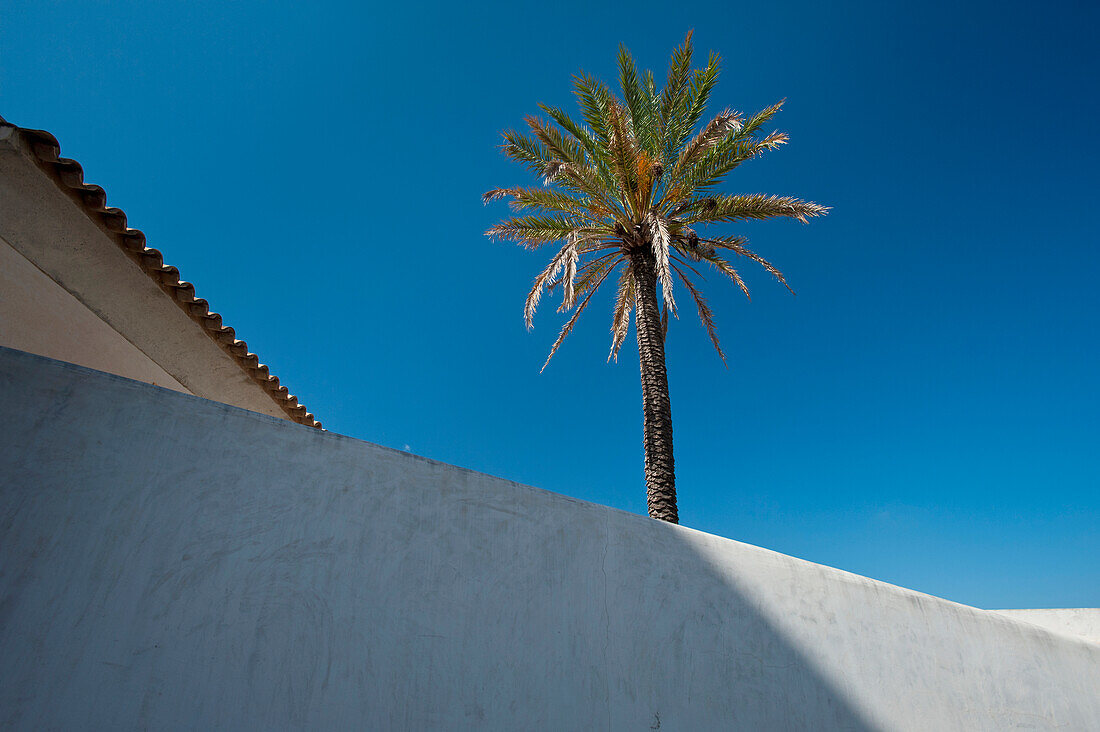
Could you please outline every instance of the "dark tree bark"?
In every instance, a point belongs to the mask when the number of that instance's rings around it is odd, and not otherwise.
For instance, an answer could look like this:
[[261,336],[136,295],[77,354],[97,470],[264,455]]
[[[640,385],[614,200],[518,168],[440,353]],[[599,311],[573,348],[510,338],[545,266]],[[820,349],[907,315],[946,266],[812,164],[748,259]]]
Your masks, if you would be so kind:
[[656,265],[652,252],[646,251],[648,247],[633,249],[630,255],[633,271],[635,294],[635,318],[641,377],[644,421],[643,426],[648,510],[651,518],[678,523],[678,514],[676,497],[671,410],[664,352],[664,332],[657,293]]

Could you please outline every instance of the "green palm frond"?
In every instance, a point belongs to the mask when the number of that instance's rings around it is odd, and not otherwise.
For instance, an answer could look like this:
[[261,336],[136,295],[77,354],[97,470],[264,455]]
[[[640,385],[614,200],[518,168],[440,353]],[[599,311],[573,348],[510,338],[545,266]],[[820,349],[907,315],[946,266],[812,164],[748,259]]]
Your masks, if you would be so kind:
[[760,140],[745,137],[740,133],[728,136],[720,141],[696,162],[682,170],[670,186],[670,193],[666,197],[666,201],[682,200],[692,195],[703,192],[721,182],[724,177],[739,165],[781,145],[787,141],[787,137],[784,133],[775,132]]
[[685,170],[699,161],[728,135],[737,133],[741,128],[741,114],[727,109],[702,128],[698,134],[682,149],[672,174],[677,175],[680,171]]
[[633,59],[625,46],[620,46],[618,61],[620,72],[620,81],[626,108],[629,113],[628,121],[639,148],[654,158],[659,155],[660,138],[659,125],[659,103],[656,98],[652,72],[647,72],[640,78]]
[[670,169],[676,157],[679,146],[678,137],[681,123],[674,111],[680,108],[687,93],[691,71],[690,67],[693,54],[692,39],[693,31],[689,31],[682,44],[675,49],[670,60],[666,84],[660,96],[660,117],[663,164]]
[[583,144],[578,140],[572,137],[566,137],[544,120],[534,115],[530,115],[524,119],[535,136],[551,155],[555,161],[563,162],[582,168],[587,168],[589,164]]
[[661,95],[661,117],[666,120],[672,118],[672,111],[679,102],[686,90],[691,71],[690,67],[693,54],[692,38],[693,30],[688,32],[683,42],[674,50],[670,60],[668,73],[665,87]]
[[534,173],[540,177],[544,176],[548,166],[555,161],[553,155],[548,151],[536,140],[514,130],[504,130],[502,149],[507,156],[523,164]]
[[490,228],[486,233],[489,237],[519,242],[530,248],[537,248],[544,244],[563,239],[573,234],[589,233],[584,224],[572,217],[557,215],[532,215],[509,219]]
[[792,197],[761,194],[733,195],[717,194],[701,200],[688,207],[681,217],[685,223],[712,223],[748,220],[761,220],[779,217],[794,218],[805,224],[808,218],[823,215],[829,211],[827,207]]
[[637,219],[639,204],[637,200],[638,183],[637,179],[638,159],[639,152],[628,123],[627,112],[616,100],[612,100],[610,109],[611,135],[609,151],[621,189],[621,193],[627,204],[627,213]]
[[778,102],[758,112],[747,119],[742,128],[741,135],[747,137],[755,134],[760,128],[774,117],[779,112],[787,100],[783,99]]
[[606,148],[591,130],[579,124],[561,109],[540,104],[540,108],[563,129],[573,136],[583,147],[588,156],[589,162],[595,169],[603,185],[609,190],[615,187],[614,179],[611,169],[611,162]]
[[[524,164],[533,172],[547,181],[555,180],[562,186],[600,202],[609,213],[615,211],[617,206],[607,194],[607,187],[596,181],[586,163],[577,164],[573,154],[577,152],[574,148],[569,154],[563,156],[561,149],[552,149],[539,140],[508,129],[504,134],[503,150],[507,156]],[[555,130],[552,135],[547,138],[558,142],[561,137]],[[568,151],[572,146],[567,143],[561,146]],[[583,152],[579,158],[583,161]]]
[[584,117],[589,127],[604,147],[608,146],[611,134],[610,113],[610,106],[613,96],[604,83],[582,72],[574,77],[574,86],[576,95]]
[[717,84],[719,73],[720,57],[715,53],[711,51],[706,67],[695,72],[689,86],[688,94],[682,99],[680,107],[673,110],[673,117],[677,120],[676,129],[678,134],[675,140],[677,149],[683,145],[702,117],[711,94]]
[[514,187],[493,189],[483,194],[483,202],[488,203],[494,200],[512,198],[509,204],[512,209],[518,211],[536,209],[552,213],[565,213],[599,223],[601,219],[593,219],[588,201],[565,192],[548,188],[534,188]]
[[[486,203],[506,198],[517,215],[494,226],[486,233],[534,249],[552,242],[562,242],[550,262],[533,281],[523,312],[529,328],[543,292],[562,293],[559,311],[573,311],[550,351],[548,363],[604,281],[619,269],[612,318],[610,360],[616,359],[633,318],[638,318],[639,281],[656,296],[664,327],[676,310],[673,288],[677,277],[687,287],[714,348],[725,363],[712,310],[699,289],[704,278],[696,264],[705,261],[749,296],[744,279],[720,251],[753,261],[790,290],[780,270],[749,247],[746,238],[710,232],[710,226],[780,217],[803,221],[828,213],[825,206],[789,196],[717,193],[714,189],[737,167],[787,143],[786,133],[764,130],[783,106],[783,100],[747,117],[728,108],[701,125],[719,77],[719,55],[711,53],[703,67],[692,71],[692,32],[672,53],[665,85],[659,90],[652,71],[639,71],[629,51],[621,46],[617,57],[621,98],[597,79],[581,71],[572,81],[581,116],[575,118],[556,106],[538,105],[545,116],[527,116],[528,133],[505,131],[502,150],[542,179],[543,186],[493,189],[482,197]],[[637,266],[650,270],[643,281]]]

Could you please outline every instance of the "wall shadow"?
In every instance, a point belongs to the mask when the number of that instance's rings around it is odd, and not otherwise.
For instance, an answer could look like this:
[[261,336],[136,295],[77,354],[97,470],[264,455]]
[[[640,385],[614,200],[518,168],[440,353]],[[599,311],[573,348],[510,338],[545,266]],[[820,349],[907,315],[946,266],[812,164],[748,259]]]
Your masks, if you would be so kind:
[[[0,348],[0,402],[26,419],[0,425],[0,595],[0,725],[6,728],[666,730],[875,730],[853,695],[917,694],[918,705],[981,704],[982,699],[945,699],[915,678],[876,672],[917,653],[922,638],[955,637],[974,629],[963,624],[931,628],[915,594],[890,594],[885,586],[751,547],[332,434],[68,364]],[[1033,667],[1002,701],[1027,713],[1047,679]],[[1065,674],[1059,680],[1063,695],[1086,694],[1097,673]],[[1057,661],[1085,670],[1098,656],[1067,657]]]

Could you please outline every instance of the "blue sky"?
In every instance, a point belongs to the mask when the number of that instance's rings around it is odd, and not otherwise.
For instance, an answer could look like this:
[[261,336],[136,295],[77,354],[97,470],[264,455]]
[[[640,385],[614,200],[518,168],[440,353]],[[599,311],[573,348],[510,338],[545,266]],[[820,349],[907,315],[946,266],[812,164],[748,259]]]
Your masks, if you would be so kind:
[[329,429],[625,510],[644,513],[639,372],[630,339],[618,364],[606,364],[610,301],[596,302],[543,375],[538,372],[563,318],[545,306],[530,334],[522,326],[522,297],[547,255],[489,242],[481,234],[507,210],[479,203],[483,190],[531,180],[498,152],[499,133],[545,103],[572,106],[569,77],[581,68],[613,82],[619,42],[662,77],[670,50],[694,27],[697,52],[718,51],[725,71],[713,105],[752,111],[786,96],[776,126],[792,136],[787,148],[735,171],[724,190],[797,195],[834,207],[830,215],[807,226],[781,220],[736,228],[787,274],[797,298],[748,266],[752,303],[713,277],[706,284],[731,365],[725,370],[688,312],[671,327],[668,344],[681,521],[693,527],[981,607],[1100,606],[1100,449],[1098,187],[1097,4],[1070,1],[1051,8],[1009,3],[810,3],[556,4],[8,2],[0,17],[0,114],[16,124],[50,130],[118,205]]

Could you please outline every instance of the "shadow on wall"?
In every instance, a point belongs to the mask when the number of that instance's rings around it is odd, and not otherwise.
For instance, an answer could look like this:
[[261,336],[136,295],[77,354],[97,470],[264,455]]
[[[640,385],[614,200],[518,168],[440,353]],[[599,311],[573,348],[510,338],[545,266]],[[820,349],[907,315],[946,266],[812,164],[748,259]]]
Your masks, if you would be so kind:
[[[28,354],[0,348],[0,400],[26,422],[4,421],[0,476],[0,726],[19,729],[121,727],[271,729],[621,729],[874,730],[852,701],[852,678],[842,689],[801,652],[814,637],[826,638],[825,651],[858,668],[853,630],[817,599],[829,589],[797,560],[343,437]],[[808,633],[795,644],[790,627],[779,629],[777,607]],[[904,687],[856,691],[905,694]]]

